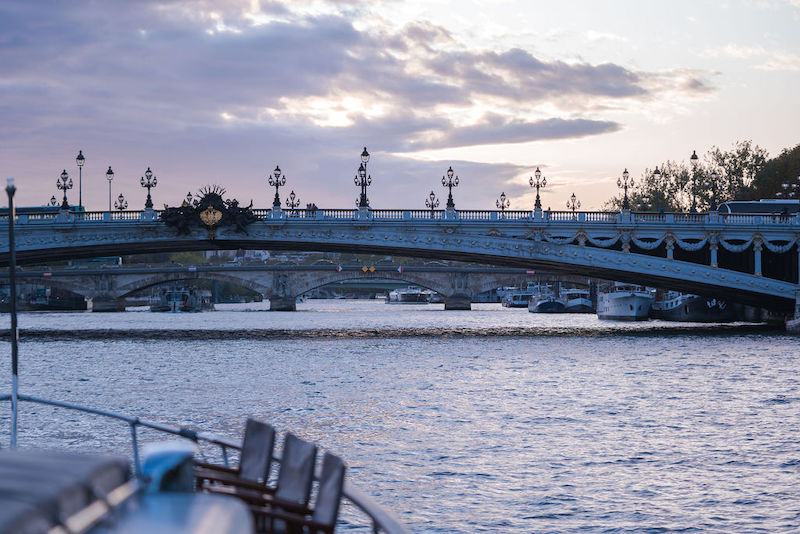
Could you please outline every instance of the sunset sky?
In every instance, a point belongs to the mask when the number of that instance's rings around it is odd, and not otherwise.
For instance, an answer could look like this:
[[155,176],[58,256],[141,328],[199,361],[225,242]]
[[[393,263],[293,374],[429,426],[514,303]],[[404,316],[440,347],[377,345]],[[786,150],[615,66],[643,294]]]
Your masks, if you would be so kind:
[[462,184],[453,192],[458,209],[491,209],[502,190],[511,198],[511,209],[532,209],[533,195],[527,179],[538,165],[549,182],[542,194],[543,206],[561,210],[573,191],[586,209],[596,209],[617,192],[615,181],[626,166],[634,177],[664,160],[687,160],[693,149],[702,154],[715,145],[727,149],[737,140],[750,139],[773,154],[800,143],[800,0],[757,0],[689,2],[479,0],[402,2],[384,1],[113,1],[57,2],[4,0],[0,6],[0,161],[3,174],[16,176],[20,205],[41,205],[59,192],[54,184],[63,167],[74,177],[69,203],[78,203],[77,150],[84,152],[83,201],[88,210],[108,209],[107,166],[114,169],[113,196],[123,192],[133,210],[143,207],[145,193],[138,180],[149,165],[160,181],[153,194],[156,207],[175,203],[206,184],[219,184],[241,201],[268,208],[273,195],[265,179],[278,163],[288,179],[283,198],[293,189],[302,201],[325,207],[353,207],[359,189],[352,183],[363,145],[371,152],[369,200],[374,208],[421,208],[430,190],[446,199],[440,178],[451,164]]

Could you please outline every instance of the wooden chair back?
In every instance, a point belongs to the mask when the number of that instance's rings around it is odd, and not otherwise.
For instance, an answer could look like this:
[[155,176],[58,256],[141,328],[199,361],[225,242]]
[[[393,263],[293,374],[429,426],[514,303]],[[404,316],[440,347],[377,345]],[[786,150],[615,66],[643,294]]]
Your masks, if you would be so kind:
[[317,451],[316,446],[297,437],[290,433],[286,433],[275,497],[282,500],[305,506],[309,503]]
[[317,496],[312,518],[316,522],[329,527],[333,529],[337,520],[343,488],[345,473],[345,463],[337,456],[326,452],[323,458],[321,477],[320,476]]
[[266,483],[273,457],[273,451],[275,439],[275,430],[271,425],[252,419],[247,419],[241,452],[239,474],[243,478]]

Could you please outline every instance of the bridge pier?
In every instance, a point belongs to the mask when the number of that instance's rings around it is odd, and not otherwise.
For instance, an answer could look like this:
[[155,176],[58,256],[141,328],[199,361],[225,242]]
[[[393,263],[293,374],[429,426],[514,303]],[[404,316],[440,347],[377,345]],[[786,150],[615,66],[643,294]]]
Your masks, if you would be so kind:
[[272,311],[296,311],[296,297],[282,297],[274,296],[269,298],[270,305],[269,310]]
[[444,310],[471,310],[471,298],[467,296],[459,295],[453,295],[455,296],[444,297]]
[[109,295],[97,295],[91,298],[91,310],[94,312],[110,312],[125,311],[125,299]]

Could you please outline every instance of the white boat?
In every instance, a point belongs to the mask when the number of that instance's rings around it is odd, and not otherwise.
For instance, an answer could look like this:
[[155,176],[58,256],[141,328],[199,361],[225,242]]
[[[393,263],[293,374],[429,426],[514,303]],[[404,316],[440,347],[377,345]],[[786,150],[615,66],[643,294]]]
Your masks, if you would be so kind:
[[523,308],[527,307],[530,300],[534,293],[532,289],[527,289],[516,288],[512,289],[508,289],[502,298],[501,303],[503,307],[516,307]]
[[632,321],[647,320],[654,297],[653,292],[641,286],[615,282],[612,288],[598,293],[597,315],[599,319],[609,320]]
[[528,311],[532,313],[563,313],[566,308],[566,302],[560,294],[560,289],[559,285],[554,286],[546,285],[535,285],[533,295],[529,300],[528,307]]
[[566,302],[565,312],[570,313],[593,313],[595,309],[590,297],[590,293],[588,289],[572,288],[570,289],[562,289],[561,294]]
[[388,296],[386,303],[391,304],[427,304],[429,301],[429,293],[416,287],[409,287],[404,289],[396,289],[391,291]]

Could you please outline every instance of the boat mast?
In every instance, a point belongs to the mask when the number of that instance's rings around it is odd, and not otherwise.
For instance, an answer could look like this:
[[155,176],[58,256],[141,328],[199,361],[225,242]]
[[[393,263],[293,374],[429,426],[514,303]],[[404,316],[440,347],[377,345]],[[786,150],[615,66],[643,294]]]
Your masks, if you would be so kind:
[[18,332],[17,319],[16,264],[15,243],[14,234],[15,212],[13,198],[16,190],[13,177],[9,176],[7,180],[8,210],[9,252],[9,274],[10,292],[9,296],[11,323],[10,328],[12,367],[12,395],[11,400],[12,408],[11,449],[16,448],[17,434],[18,399]]

